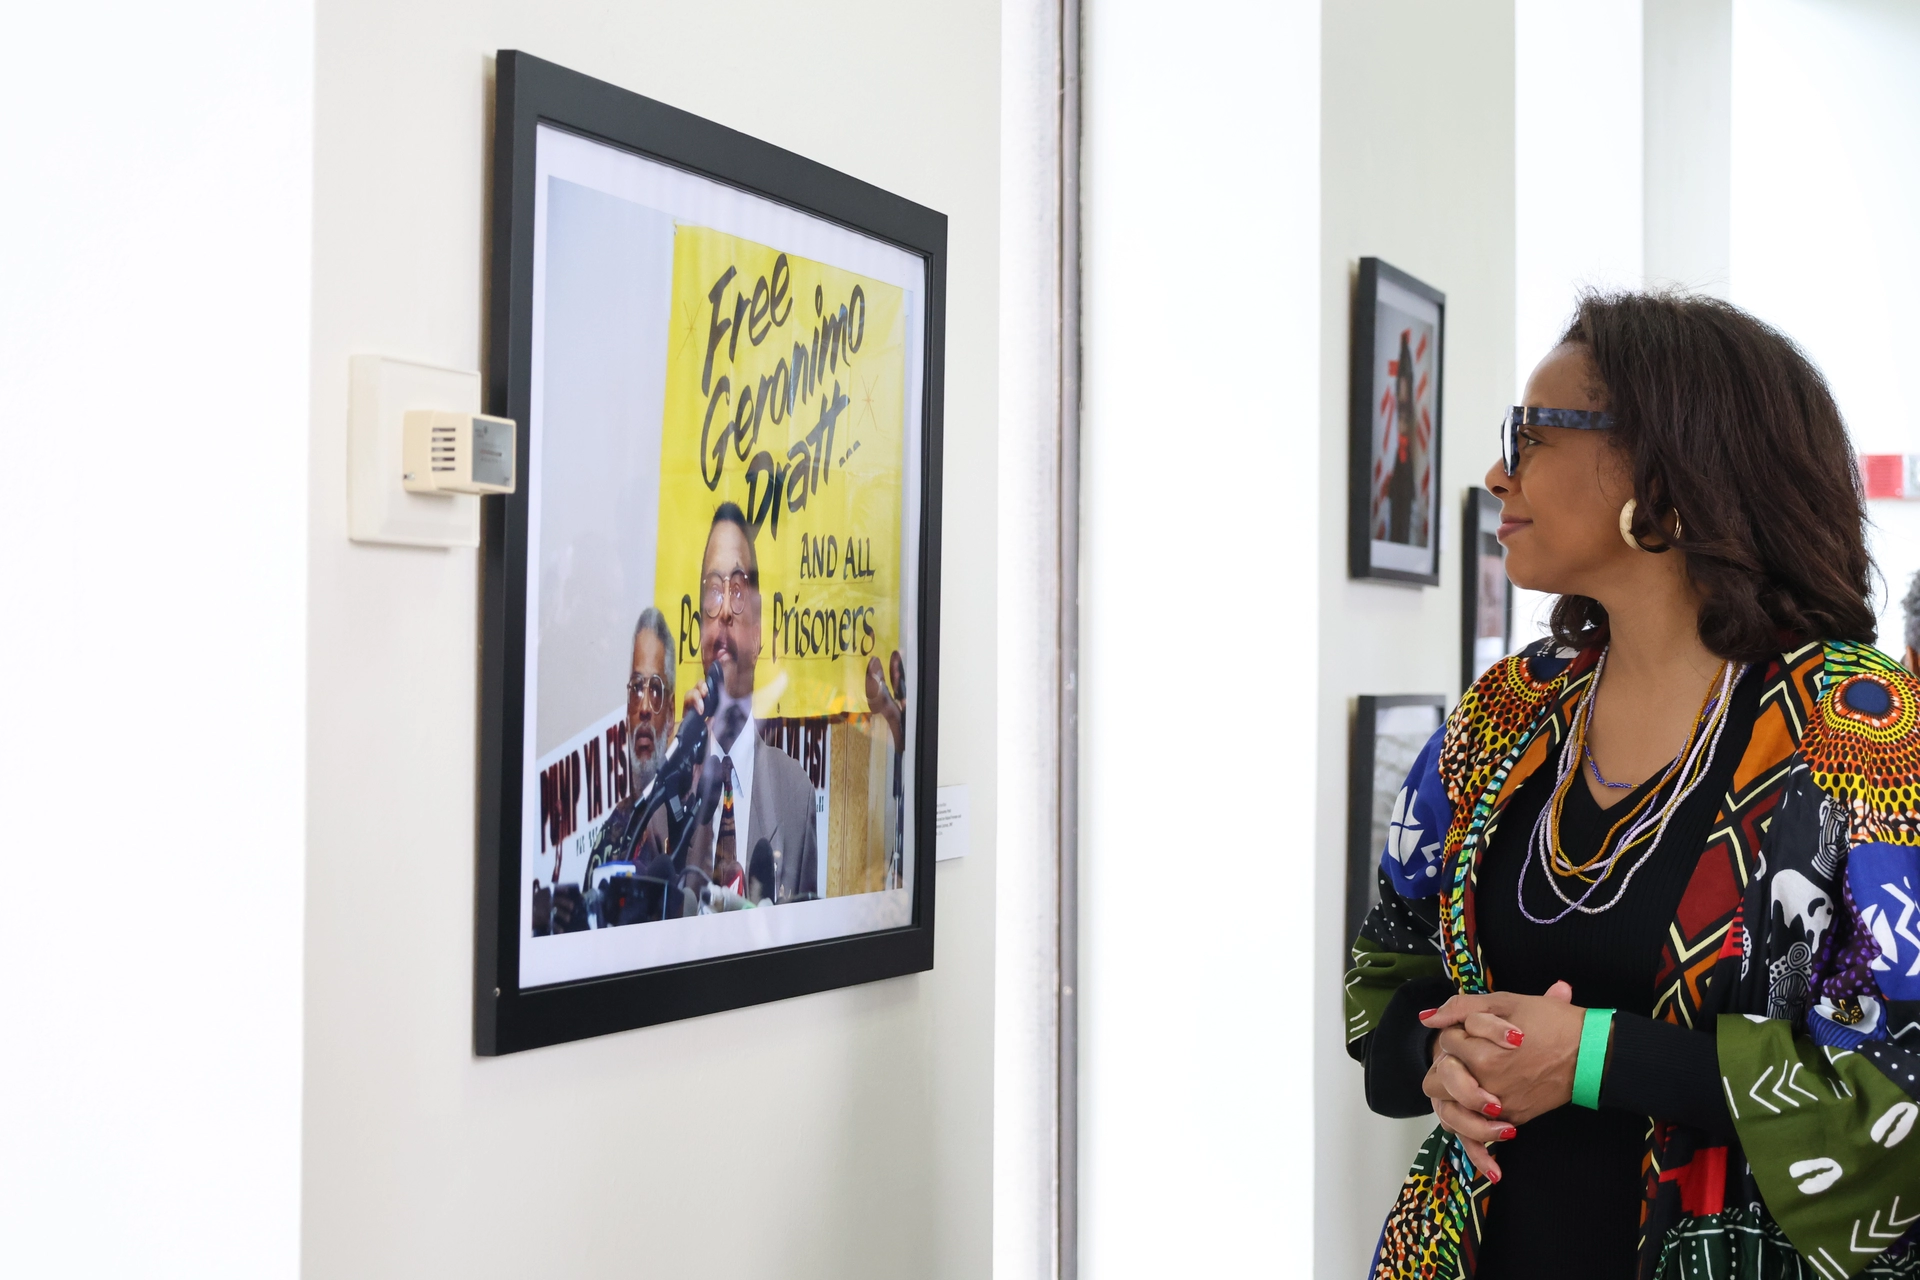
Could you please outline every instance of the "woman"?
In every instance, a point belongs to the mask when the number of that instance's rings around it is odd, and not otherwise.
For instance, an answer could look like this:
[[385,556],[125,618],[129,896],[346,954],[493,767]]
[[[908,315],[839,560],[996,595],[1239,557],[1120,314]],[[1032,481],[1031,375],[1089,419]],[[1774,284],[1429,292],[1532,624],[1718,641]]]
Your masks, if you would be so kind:
[[1381,902],[1362,925],[1347,986],[1350,1052],[1365,1064],[1368,1105],[1383,1114],[1439,1117],[1383,1229],[1374,1277],[1777,1277],[1920,1276],[1920,683],[1875,649],[1861,501],[1843,421],[1820,375],[1784,336],[1717,300],[1633,294],[1585,299],[1561,343],[1534,371],[1485,483],[1502,501],[1501,537],[1515,583],[1557,595],[1552,638],[1498,664],[1477,682],[1419,758],[1407,782],[1417,847],[1381,861]]

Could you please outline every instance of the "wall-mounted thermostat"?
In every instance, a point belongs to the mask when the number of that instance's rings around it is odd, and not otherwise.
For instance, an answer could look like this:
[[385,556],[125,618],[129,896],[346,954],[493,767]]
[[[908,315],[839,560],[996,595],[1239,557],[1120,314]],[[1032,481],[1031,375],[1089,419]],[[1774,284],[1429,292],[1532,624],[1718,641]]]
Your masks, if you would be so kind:
[[350,535],[355,541],[443,548],[479,545],[481,495],[510,492],[515,485],[516,430],[512,421],[482,415],[482,380],[479,372],[441,367],[376,355],[350,357],[348,514]]
[[505,494],[515,490],[515,423],[509,419],[464,412],[416,409],[404,413],[403,467],[402,480],[406,491],[418,493]]

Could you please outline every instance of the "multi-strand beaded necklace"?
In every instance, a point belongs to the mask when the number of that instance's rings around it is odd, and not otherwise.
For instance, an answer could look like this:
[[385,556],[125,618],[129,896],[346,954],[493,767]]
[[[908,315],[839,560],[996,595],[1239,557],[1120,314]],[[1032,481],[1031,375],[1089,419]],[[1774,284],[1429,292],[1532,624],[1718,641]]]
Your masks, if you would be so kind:
[[[1588,756],[1587,735],[1607,656],[1603,649],[1587,691],[1576,705],[1565,748],[1560,755],[1554,792],[1534,823],[1516,886],[1516,901],[1523,916],[1535,924],[1554,924],[1576,912],[1594,916],[1608,911],[1623,898],[1635,874],[1655,852],[1673,816],[1710,771],[1731,704],[1731,692],[1746,667],[1726,662],[1710,687],[1684,747],[1665,768],[1657,781],[1611,826],[1594,856],[1578,863],[1565,852],[1559,841],[1560,821],[1566,798],[1580,771],[1580,761]],[[1565,906],[1557,915],[1535,916],[1526,906],[1524,889],[1528,865],[1537,858],[1548,886]],[[1636,847],[1640,850],[1609,899],[1595,906],[1588,902]],[[1562,889],[1560,881],[1583,881],[1587,887],[1575,899]]]

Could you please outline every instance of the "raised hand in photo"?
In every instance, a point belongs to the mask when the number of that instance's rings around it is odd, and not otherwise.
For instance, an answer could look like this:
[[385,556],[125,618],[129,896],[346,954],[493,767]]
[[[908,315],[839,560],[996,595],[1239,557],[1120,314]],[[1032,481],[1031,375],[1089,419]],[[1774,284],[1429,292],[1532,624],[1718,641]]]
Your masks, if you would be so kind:
[[[877,656],[870,659],[865,677],[869,711],[885,720],[889,728],[897,751],[904,751],[906,673],[903,659],[897,650],[890,655],[887,673],[883,673],[882,664]],[[892,688],[888,686],[888,672],[891,676]]]

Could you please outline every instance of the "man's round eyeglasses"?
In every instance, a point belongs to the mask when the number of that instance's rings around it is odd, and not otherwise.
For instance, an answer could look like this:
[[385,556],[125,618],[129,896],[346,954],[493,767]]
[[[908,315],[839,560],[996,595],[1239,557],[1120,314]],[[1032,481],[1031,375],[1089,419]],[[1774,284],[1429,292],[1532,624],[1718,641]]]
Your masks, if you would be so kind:
[[1616,423],[1607,413],[1597,411],[1513,406],[1503,416],[1500,423],[1501,458],[1505,472],[1509,477],[1514,474],[1519,462],[1520,428],[1527,426],[1543,426],[1582,430],[1610,430]]
[[637,701],[650,711],[656,711],[666,704],[667,692],[665,683],[661,676],[654,674],[644,675],[636,674],[629,679],[627,690],[630,699]]
[[738,615],[744,612],[749,590],[757,588],[757,582],[746,573],[737,571],[729,575],[709,574],[703,580],[702,605],[704,616],[717,619],[724,603],[731,614]]

